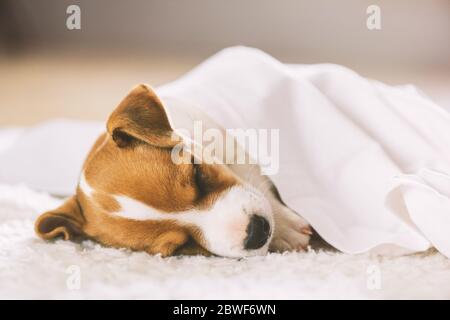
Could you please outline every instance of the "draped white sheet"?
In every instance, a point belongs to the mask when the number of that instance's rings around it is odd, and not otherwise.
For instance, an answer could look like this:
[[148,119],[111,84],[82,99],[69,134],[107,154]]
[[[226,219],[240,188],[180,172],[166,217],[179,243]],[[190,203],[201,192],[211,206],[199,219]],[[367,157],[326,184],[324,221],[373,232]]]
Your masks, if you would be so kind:
[[158,90],[161,97],[172,97],[200,108],[225,128],[280,128],[280,171],[271,177],[288,205],[305,217],[326,240],[344,252],[357,253],[375,249],[381,253],[425,251],[431,244],[450,258],[450,114],[421,95],[412,87],[394,88],[375,81],[370,81],[341,66],[323,65],[287,66],[258,50],[246,48],[229,48],[214,56],[179,80]]
[[[392,87],[362,77],[350,70],[338,65],[286,65],[255,49],[239,47],[224,50],[209,59],[179,80],[161,87],[157,91],[163,100],[173,98],[201,109],[226,128],[280,128],[280,160],[279,172],[271,177],[288,205],[307,219],[323,238],[343,252],[352,253],[371,251],[387,254],[423,251],[433,246],[450,258],[450,114],[416,91],[414,87]],[[33,129],[17,138],[15,143],[0,154],[0,183],[12,183],[23,182],[32,187],[58,194],[66,194],[73,190],[81,163],[101,125],[56,122]],[[48,154],[55,156],[49,162]]]

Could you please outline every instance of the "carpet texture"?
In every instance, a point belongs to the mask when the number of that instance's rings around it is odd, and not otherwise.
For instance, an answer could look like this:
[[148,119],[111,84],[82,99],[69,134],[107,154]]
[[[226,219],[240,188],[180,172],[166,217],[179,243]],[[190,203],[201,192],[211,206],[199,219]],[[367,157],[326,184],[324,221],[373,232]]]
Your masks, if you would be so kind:
[[77,244],[60,240],[53,243],[48,243],[36,237],[33,230],[34,219],[45,210],[55,208],[61,201],[46,194],[33,191],[23,186],[0,185],[0,298],[5,299],[93,299],[98,298],[117,299],[263,299],[366,298],[370,299],[419,298],[450,298],[450,260],[433,250],[424,253],[400,257],[381,257],[368,254],[350,255],[327,251],[313,251],[298,253],[275,254],[238,260],[221,258],[189,257],[163,258],[142,253],[106,248],[90,241]]

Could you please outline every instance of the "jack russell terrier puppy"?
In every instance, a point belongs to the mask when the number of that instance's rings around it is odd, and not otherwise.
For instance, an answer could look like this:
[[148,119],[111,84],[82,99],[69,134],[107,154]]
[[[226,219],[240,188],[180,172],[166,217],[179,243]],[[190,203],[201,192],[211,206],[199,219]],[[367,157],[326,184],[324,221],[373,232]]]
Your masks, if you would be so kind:
[[275,187],[267,176],[261,175],[257,165],[190,163],[175,164],[170,151],[184,138],[173,139],[176,135],[172,123],[172,118],[180,119],[188,126],[195,119],[216,127],[207,116],[185,106],[170,102],[167,110],[153,90],[145,85],[139,85],[131,91],[112,113],[107,122],[107,131],[98,138],[85,161],[75,194],[57,209],[42,214],[35,223],[35,231],[42,238],[48,240],[59,237],[75,241],[91,239],[107,246],[142,251],[163,256],[203,254],[230,257],[240,257],[263,255],[270,251],[304,250],[308,245],[312,232],[307,222],[283,203]]

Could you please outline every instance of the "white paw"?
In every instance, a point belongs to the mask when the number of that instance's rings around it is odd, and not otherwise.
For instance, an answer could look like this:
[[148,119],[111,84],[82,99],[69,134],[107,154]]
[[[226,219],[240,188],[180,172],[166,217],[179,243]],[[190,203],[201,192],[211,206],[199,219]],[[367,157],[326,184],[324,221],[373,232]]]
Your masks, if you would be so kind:
[[299,251],[306,250],[312,233],[312,231],[306,220],[288,208],[280,205],[274,213],[275,225],[273,237],[269,247],[270,251],[280,252],[289,251]]

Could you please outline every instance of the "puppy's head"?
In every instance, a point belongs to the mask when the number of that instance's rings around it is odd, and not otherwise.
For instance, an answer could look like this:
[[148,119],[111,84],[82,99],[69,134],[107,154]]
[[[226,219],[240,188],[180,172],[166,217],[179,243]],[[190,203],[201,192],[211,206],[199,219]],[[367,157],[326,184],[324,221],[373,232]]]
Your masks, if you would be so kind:
[[145,85],[140,85],[130,92],[109,117],[107,124],[107,132],[97,140],[85,162],[76,194],[55,210],[45,213],[38,218],[35,228],[38,235],[46,240],[62,236],[66,240],[89,238],[109,246],[130,248],[164,255],[210,253],[222,256],[239,257],[263,254],[267,252],[273,229],[273,219],[269,203],[261,193],[244,182],[225,165],[203,163],[199,164],[190,163],[176,164],[172,159],[171,152],[181,141],[172,128],[164,106],[153,91]]

